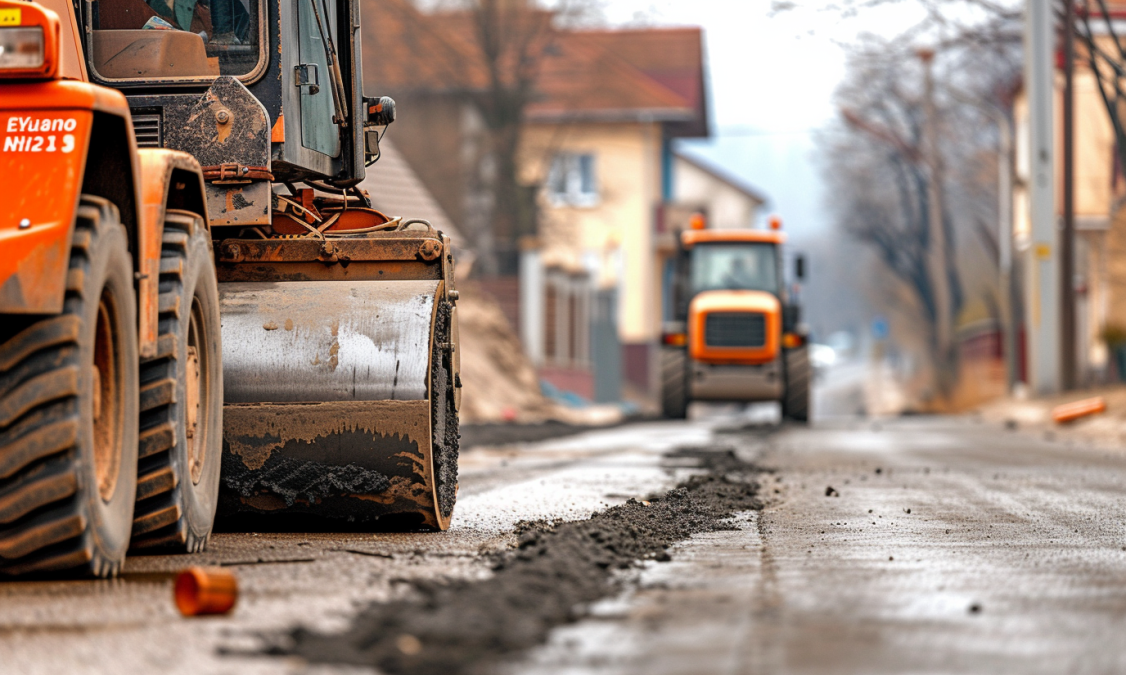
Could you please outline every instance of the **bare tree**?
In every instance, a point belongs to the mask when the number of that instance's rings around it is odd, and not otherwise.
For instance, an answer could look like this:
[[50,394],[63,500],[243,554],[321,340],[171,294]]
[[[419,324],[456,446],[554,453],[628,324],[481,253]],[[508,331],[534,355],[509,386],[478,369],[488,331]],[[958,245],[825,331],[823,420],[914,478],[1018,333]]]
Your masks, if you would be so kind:
[[[956,319],[968,299],[967,282],[992,316],[998,315],[996,277],[998,242],[996,231],[998,196],[995,179],[997,162],[1011,160],[998,156],[994,109],[1011,116],[1012,94],[1019,71],[1019,33],[1009,15],[992,18],[962,35],[951,34],[930,43],[939,49],[918,50],[918,32],[890,40],[868,37],[851,54],[846,78],[836,93],[843,122],[826,140],[825,166],[834,210],[841,227],[874,250],[893,281],[908,290],[909,307],[899,308],[913,315],[935,377],[933,390],[941,396],[951,393],[957,377]],[[980,262],[993,266],[993,274],[980,274]],[[904,297],[890,292],[885,298]]]
[[452,47],[428,51],[427,58],[440,61],[444,79],[459,84],[458,92],[474,108],[484,128],[484,138],[474,175],[467,186],[476,207],[466,228],[477,252],[476,273],[488,276],[511,270],[520,237],[535,234],[538,220],[536,196],[539,186],[523,184],[520,176],[519,151],[527,107],[540,95],[537,85],[545,58],[550,58],[559,30],[596,21],[595,0],[439,0],[430,3],[414,0],[428,13],[421,25],[408,26],[412,30],[425,31]]
[[[1078,20],[1073,28],[1084,49],[1076,55],[1079,59],[1083,59],[1094,74],[1115,134],[1117,158],[1119,167],[1126,167],[1126,84],[1126,37],[1122,33],[1122,10],[1112,11],[1105,0],[1080,1],[1077,13]],[[1062,18],[1064,12],[1057,8],[1057,15]]]
[[[852,161],[862,163],[846,174],[850,178],[832,192],[839,199],[838,214],[849,232],[875,249],[888,270],[911,290],[923,322],[923,332],[940,391],[950,391],[954,373],[953,324],[962,303],[962,286],[954,252],[956,241],[943,201],[943,164],[938,145],[933,92],[929,77],[920,77],[929,66],[929,59],[917,60],[900,50],[896,58],[885,58],[890,49],[853,58],[849,78],[837,93],[849,136],[833,156],[840,158],[844,152],[853,153]],[[908,84],[922,79],[928,84],[921,87]]]
[[[492,189],[494,210],[493,233],[499,254],[515,253],[518,237],[535,233],[536,215],[533,189],[520,183],[518,166],[518,155],[525,110],[535,94],[535,85],[544,53],[550,49],[554,30],[552,13],[536,9],[512,0],[469,0],[467,10],[472,18],[477,46],[488,74],[488,89],[474,97],[475,104],[485,122],[491,143],[490,151],[495,163]],[[488,252],[481,252],[488,272],[498,272],[501,260],[488,260]]]

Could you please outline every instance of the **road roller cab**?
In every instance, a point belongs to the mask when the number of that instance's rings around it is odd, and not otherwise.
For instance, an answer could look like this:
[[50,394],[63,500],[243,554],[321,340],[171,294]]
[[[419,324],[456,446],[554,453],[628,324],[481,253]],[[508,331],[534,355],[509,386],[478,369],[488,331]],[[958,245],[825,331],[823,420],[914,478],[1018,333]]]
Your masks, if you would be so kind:
[[0,574],[71,570],[103,577],[117,573],[128,547],[194,551],[206,545],[217,512],[293,517],[294,511],[356,524],[402,515],[422,528],[448,528],[456,492],[459,387],[456,300],[450,239],[425,222],[378,212],[358,185],[396,111],[392,99],[362,96],[358,0],[0,0],[0,408]]
[[[705,229],[702,217],[693,220],[694,228],[679,233],[677,253],[673,261],[672,318],[663,328],[661,353],[662,407],[665,417],[685,418],[690,401],[780,401],[785,418],[808,421],[810,375],[805,331],[800,322],[799,307],[789,299],[783,278],[782,249],[785,239],[778,219],[772,219],[770,230],[735,230]],[[798,276],[805,274],[799,257]]]

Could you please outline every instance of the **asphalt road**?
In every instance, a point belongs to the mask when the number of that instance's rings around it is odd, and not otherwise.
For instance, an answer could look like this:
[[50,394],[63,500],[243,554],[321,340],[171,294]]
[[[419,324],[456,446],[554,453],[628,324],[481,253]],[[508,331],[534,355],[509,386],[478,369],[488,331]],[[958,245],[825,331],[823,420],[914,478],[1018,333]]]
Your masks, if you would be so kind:
[[[765,509],[740,514],[730,530],[697,535],[672,547],[669,562],[650,561],[620,575],[621,589],[592,607],[586,619],[554,629],[548,642],[497,670],[514,673],[646,673],[1121,672],[1126,663],[1126,455],[1027,436],[967,419],[822,419],[808,429],[773,425],[770,413],[715,409],[703,420],[635,425],[527,445],[469,451],[463,455],[461,489],[454,528],[446,534],[223,534],[198,557],[132,557],[121,580],[102,582],[0,582],[0,673],[184,673],[369,672],[260,654],[298,625],[321,631],[342,630],[365,605],[404,596],[412,579],[481,579],[491,575],[487,554],[512,546],[519,521],[556,518],[581,519],[609,505],[669,489],[693,470],[661,461],[664,453],[681,446],[729,447],[768,471],[761,478]],[[232,616],[183,620],[171,600],[171,573],[187,564],[228,564],[239,577],[242,597]]]

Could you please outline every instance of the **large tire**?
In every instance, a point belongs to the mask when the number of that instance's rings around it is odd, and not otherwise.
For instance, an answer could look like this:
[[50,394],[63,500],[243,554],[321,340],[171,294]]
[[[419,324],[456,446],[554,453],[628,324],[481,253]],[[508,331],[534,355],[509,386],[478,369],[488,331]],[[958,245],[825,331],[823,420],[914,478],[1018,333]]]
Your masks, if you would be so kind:
[[785,351],[785,371],[786,385],[782,403],[783,416],[787,419],[803,423],[809,423],[811,378],[812,374],[808,346],[803,346]]
[[666,419],[686,419],[689,400],[687,388],[687,358],[686,351],[682,349],[661,348],[661,391],[662,413]]
[[0,348],[0,574],[71,571],[82,576],[113,577],[123,564],[130,538],[136,480],[138,409],[138,356],[133,265],[128,246],[128,236],[114,204],[96,197],[82,196],[77,211],[62,315],[20,322],[9,316]]
[[141,363],[141,410],[137,499],[132,533],[135,550],[165,550],[194,553],[204,549],[209,539],[217,506],[222,446],[222,378],[217,281],[209,232],[198,215],[181,211],[168,211],[165,218],[159,285],[159,334],[157,355]]

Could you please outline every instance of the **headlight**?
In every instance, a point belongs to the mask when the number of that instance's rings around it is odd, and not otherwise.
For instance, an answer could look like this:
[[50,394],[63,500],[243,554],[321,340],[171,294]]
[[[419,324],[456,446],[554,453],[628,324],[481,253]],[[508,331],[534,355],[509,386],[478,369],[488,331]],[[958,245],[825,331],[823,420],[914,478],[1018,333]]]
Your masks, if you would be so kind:
[[45,56],[44,31],[39,25],[30,27],[8,27],[0,28],[0,69],[37,69],[44,65]]

